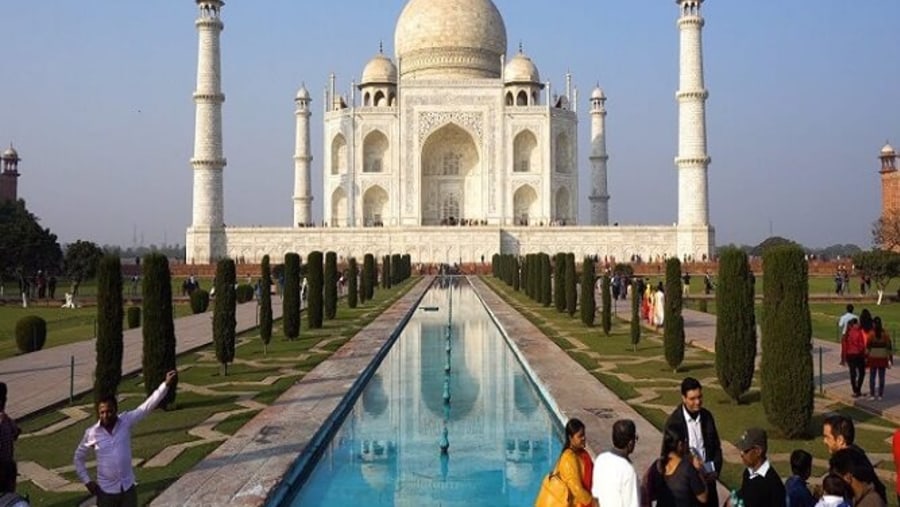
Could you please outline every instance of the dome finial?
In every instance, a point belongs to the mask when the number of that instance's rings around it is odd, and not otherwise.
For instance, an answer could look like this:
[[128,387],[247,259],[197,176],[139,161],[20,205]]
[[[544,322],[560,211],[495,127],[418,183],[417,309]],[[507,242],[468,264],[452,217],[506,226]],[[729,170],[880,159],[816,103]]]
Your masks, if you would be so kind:
[[523,42],[520,40],[518,44],[518,53],[520,54],[524,54],[524,51]]
[[380,40],[379,43],[379,54],[383,54],[383,40]]

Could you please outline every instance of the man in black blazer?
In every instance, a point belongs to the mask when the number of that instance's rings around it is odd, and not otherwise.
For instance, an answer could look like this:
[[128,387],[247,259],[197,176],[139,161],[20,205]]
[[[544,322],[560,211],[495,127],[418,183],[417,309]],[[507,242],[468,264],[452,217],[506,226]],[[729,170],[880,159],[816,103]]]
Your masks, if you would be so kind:
[[699,455],[703,461],[708,494],[707,506],[719,506],[719,501],[717,491],[717,478],[722,469],[723,461],[721,443],[712,414],[703,407],[702,387],[698,379],[688,377],[683,380],[681,385],[682,403],[672,412],[666,423],[666,427],[678,425],[689,438],[689,445],[694,453]]

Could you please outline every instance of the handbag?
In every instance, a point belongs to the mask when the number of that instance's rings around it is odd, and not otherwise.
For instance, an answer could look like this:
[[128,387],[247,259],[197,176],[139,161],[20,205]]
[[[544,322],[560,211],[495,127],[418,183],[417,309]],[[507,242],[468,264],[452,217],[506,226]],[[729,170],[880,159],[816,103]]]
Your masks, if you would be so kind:
[[555,470],[543,478],[540,490],[535,502],[535,507],[569,507],[571,504],[572,496],[566,484],[561,478],[556,470]]

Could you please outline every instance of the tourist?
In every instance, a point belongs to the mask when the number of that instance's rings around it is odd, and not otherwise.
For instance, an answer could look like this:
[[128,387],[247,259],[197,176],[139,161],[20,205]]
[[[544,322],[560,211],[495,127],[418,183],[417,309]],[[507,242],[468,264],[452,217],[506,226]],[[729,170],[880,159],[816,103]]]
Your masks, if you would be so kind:
[[879,488],[880,483],[870,462],[864,454],[855,449],[848,448],[839,450],[833,454],[829,462],[831,472],[840,476],[849,486],[852,492],[854,507],[887,507],[886,493],[883,485]]
[[737,493],[745,507],[786,507],[786,496],[785,487],[776,471],[767,458],[767,436],[766,431],[758,428],[750,428],[744,432],[740,439],[735,444],[740,451],[743,463],[746,467],[743,473],[741,489]]
[[788,504],[791,507],[814,507],[816,500],[807,482],[811,474],[812,464],[812,455],[804,450],[798,449],[792,452],[790,458],[791,471],[793,475],[786,481],[785,486]]
[[14,460],[0,460],[0,506],[5,507],[29,507],[29,503],[22,497],[15,492],[17,481],[17,466]]
[[679,426],[682,433],[688,436],[689,448],[701,458],[704,470],[704,477],[707,482],[708,498],[707,505],[718,506],[719,502],[716,486],[716,480],[722,468],[723,462],[721,443],[714,418],[710,411],[703,407],[703,399],[702,386],[696,378],[686,377],[681,384],[682,403],[672,412],[666,422],[665,427]]
[[7,414],[5,410],[7,399],[7,385],[0,381],[0,460],[5,461],[14,461],[14,443],[19,436],[21,431],[12,418]]
[[[99,507],[110,505],[135,506],[137,502],[136,482],[132,466],[131,431],[133,426],[148,415],[166,395],[169,387],[177,381],[177,372],[173,370],[168,372],[163,383],[136,409],[118,414],[117,400],[113,395],[100,400],[97,407],[99,421],[87,429],[74,454],[74,463],[76,474],[91,494],[97,497],[97,503]],[[87,457],[90,450],[95,453],[97,465],[97,481],[92,480],[87,469]]]
[[573,418],[565,426],[565,443],[561,454],[552,472],[545,477],[535,503],[535,507],[556,507],[574,505],[586,505],[597,507],[597,503],[593,498],[589,489],[585,488],[583,480],[587,476],[582,455],[588,453],[585,449],[586,438],[584,425],[580,420]]
[[705,274],[704,281],[704,290],[706,295],[710,295],[713,292],[714,288],[713,284],[712,277],[708,269]]
[[848,417],[835,413],[831,413],[826,415],[823,421],[823,442],[830,454],[833,454],[840,450],[847,448],[854,448],[865,454],[863,450],[854,444],[855,436],[855,429],[853,421]]
[[663,326],[665,314],[665,298],[663,282],[660,281],[657,286],[653,299],[653,324],[658,328]]
[[612,439],[613,449],[597,456],[593,466],[592,494],[601,507],[639,507],[638,482],[634,468],[629,458],[634,451],[638,438],[634,422],[627,419],[615,421],[612,430]]
[[718,505],[710,502],[707,482],[704,477],[702,458],[691,452],[687,434],[680,425],[666,426],[663,437],[660,456],[648,469],[643,479],[642,488],[644,492],[641,505],[649,506],[655,501],[657,507],[696,507],[706,505]]
[[682,277],[683,285],[683,296],[687,297],[688,296],[690,295],[690,282],[691,278],[688,272],[685,272]]
[[823,494],[821,498],[815,505],[815,507],[851,507],[852,495],[846,482],[839,476],[830,472],[824,477],[822,482]]
[[854,398],[862,395],[861,389],[865,376],[865,339],[859,324],[859,320],[855,318],[851,318],[848,323],[846,332],[843,336],[841,342],[841,364],[848,366],[850,376],[852,395]]
[[858,317],[854,314],[854,304],[847,304],[846,308],[846,312],[839,317],[837,325],[840,331],[840,336],[844,336],[846,334],[848,325],[850,321]]
[[873,330],[872,337],[866,342],[866,364],[870,373],[869,379],[870,395],[870,400],[881,400],[883,396],[885,379],[886,368],[892,366],[893,361],[892,348],[892,344],[887,331],[883,329],[882,321],[880,317],[873,318]]

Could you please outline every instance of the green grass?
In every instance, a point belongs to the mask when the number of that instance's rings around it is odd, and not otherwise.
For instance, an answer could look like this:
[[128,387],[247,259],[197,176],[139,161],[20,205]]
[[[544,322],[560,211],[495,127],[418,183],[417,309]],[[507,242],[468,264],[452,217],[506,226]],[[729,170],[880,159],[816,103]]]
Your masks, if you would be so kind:
[[[483,277],[484,281],[516,309],[539,326],[557,344],[620,398],[627,401],[638,397],[637,389],[653,387],[659,394],[647,403],[667,407],[666,412],[631,401],[632,406],[653,425],[661,429],[668,415],[681,401],[678,385],[686,374],[698,378],[704,385],[704,405],[714,413],[722,441],[734,442],[748,426],[757,426],[768,429],[770,454],[775,456],[775,467],[783,477],[789,476],[790,468],[785,456],[795,449],[805,449],[817,458],[827,460],[828,454],[820,437],[824,411],[837,411],[852,417],[857,424],[857,443],[871,453],[890,453],[887,441],[896,425],[880,417],[840,403],[824,401],[826,410],[815,414],[804,439],[787,439],[768,424],[762,405],[760,387],[756,380],[740,404],[736,404],[717,385],[714,354],[690,347],[686,351],[685,362],[676,374],[666,363],[660,337],[644,329],[636,352],[632,350],[628,323],[614,321],[611,337],[604,337],[598,327],[586,328],[578,320],[537,305],[523,294],[514,292],[503,283],[490,277]],[[721,478],[729,488],[740,486],[742,466],[734,462],[726,462]],[[893,471],[893,465],[885,463],[878,468]],[[889,490],[894,487],[893,481],[887,481]],[[581,342],[577,346],[572,339]]]
[[[336,319],[325,322],[325,328],[311,331],[303,327],[300,339],[289,341],[282,335],[280,322],[276,322],[267,354],[256,331],[240,334],[235,363],[230,365],[227,377],[222,374],[212,346],[178,357],[180,383],[210,388],[212,394],[197,394],[184,389],[178,391],[175,410],[166,411],[157,410],[135,427],[132,440],[133,455],[137,458],[149,459],[170,445],[199,440],[187,432],[216,413],[243,408],[236,404],[240,392],[260,403],[270,404],[314,367],[331,355],[351,329],[362,329],[416,284],[419,279],[413,279],[391,289],[376,291],[374,300],[356,309],[340,308]],[[74,404],[90,414],[88,418],[47,435],[31,436],[26,435],[64,420],[66,416],[55,408],[19,421],[24,433],[15,447],[18,461],[33,461],[46,468],[53,469],[71,465],[74,450],[87,427],[96,423],[90,394],[78,398]],[[139,505],[145,505],[222,443],[202,443],[184,452],[170,464],[159,468],[137,467]],[[77,504],[88,497],[86,492],[68,493],[47,492],[28,481],[18,485],[19,493],[30,495],[32,505],[68,506]],[[141,377],[136,375],[123,379],[120,385],[120,410],[127,410],[137,406],[146,396]],[[231,436],[258,412],[252,411],[231,416],[216,425],[216,430]],[[74,472],[60,474],[69,480],[77,482]]]

